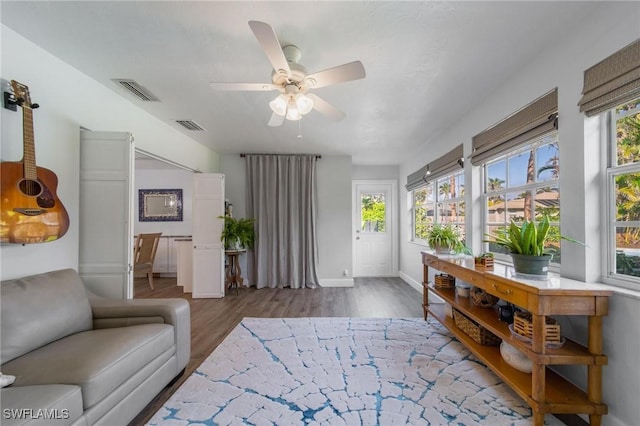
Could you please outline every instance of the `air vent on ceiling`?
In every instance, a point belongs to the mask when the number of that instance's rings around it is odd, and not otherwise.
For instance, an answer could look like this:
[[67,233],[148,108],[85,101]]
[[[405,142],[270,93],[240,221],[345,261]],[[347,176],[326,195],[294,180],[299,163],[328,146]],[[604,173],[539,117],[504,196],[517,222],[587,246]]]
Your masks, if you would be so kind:
[[112,80],[119,84],[140,99],[147,102],[154,101],[160,101],[157,97],[147,89],[134,80],[128,79],[116,79]]
[[185,128],[192,131],[205,131],[205,129],[193,121],[191,120],[175,120],[176,122]]

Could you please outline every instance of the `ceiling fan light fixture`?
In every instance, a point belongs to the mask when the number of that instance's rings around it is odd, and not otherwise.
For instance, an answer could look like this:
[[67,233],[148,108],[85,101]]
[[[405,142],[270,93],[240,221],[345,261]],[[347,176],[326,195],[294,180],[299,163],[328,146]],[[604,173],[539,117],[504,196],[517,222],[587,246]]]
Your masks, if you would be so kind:
[[287,112],[287,107],[288,99],[286,95],[281,94],[272,100],[269,104],[273,112],[281,116],[285,116]]
[[300,93],[295,96],[295,102],[298,110],[300,114],[305,115],[310,112],[313,108],[313,100],[307,96],[301,93]]
[[301,119],[302,118],[302,114],[301,114],[295,101],[292,97],[288,103],[286,115],[286,119],[293,121],[296,121]]

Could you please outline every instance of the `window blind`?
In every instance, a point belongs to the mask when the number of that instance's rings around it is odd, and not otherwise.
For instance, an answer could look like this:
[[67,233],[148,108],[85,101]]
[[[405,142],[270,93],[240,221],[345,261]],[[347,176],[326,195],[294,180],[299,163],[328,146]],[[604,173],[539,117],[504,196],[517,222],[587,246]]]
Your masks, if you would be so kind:
[[409,192],[423,185],[428,182],[445,175],[453,173],[463,167],[463,145],[461,144],[455,148],[437,159],[425,165],[417,171],[410,174],[407,178],[407,183],[405,187]]
[[640,95],[640,38],[632,43],[588,69],[584,73],[583,95],[578,104],[581,112],[583,112],[588,116],[593,116],[623,103],[634,99]]
[[491,158],[512,150],[521,144],[557,129],[557,114],[558,108],[557,87],[511,115],[472,138],[472,149],[471,162],[475,165],[479,165]]

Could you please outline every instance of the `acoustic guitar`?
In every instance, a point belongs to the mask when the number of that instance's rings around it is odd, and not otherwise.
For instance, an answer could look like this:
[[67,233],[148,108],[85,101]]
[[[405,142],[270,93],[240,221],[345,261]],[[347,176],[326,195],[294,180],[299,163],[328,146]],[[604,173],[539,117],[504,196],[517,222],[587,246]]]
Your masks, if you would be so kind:
[[14,95],[23,112],[23,159],[19,162],[0,162],[0,193],[1,197],[0,238],[0,243],[15,243],[22,244],[47,242],[57,240],[67,232],[69,225],[69,216],[64,206],[56,194],[58,179],[54,172],[48,169],[36,166],[33,118],[33,110],[39,106],[31,102],[29,91],[27,85],[12,81]]

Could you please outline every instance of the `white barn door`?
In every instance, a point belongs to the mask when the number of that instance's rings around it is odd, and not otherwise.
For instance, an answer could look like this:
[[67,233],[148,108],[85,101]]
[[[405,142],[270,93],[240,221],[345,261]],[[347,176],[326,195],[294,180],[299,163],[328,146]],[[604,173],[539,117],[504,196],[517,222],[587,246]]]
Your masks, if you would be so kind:
[[133,138],[131,134],[122,132],[103,132],[81,131],[80,143],[79,252],[79,273],[88,289],[101,296],[121,299],[133,297],[132,273],[133,219],[133,171],[134,167]]
[[192,285],[192,298],[221,298],[225,296],[224,275],[224,248],[220,238],[223,227],[224,220],[218,217],[224,215],[224,175],[217,173],[206,174],[202,173],[194,174],[192,218],[193,222],[192,237],[193,249],[192,258],[193,262]]

